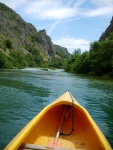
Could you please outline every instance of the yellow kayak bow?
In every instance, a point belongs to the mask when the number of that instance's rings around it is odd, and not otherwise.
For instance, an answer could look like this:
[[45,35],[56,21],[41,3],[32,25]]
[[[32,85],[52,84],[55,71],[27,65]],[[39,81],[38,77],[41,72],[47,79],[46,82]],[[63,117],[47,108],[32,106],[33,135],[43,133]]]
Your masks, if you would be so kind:
[[28,123],[6,147],[5,150],[20,150],[29,149],[34,150],[32,149],[43,150],[47,149],[64,150],[86,149],[88,150],[112,150],[111,146],[110,145],[105,137],[99,128],[89,114],[86,109],[81,106],[71,94],[67,91],[52,103],[47,106]]

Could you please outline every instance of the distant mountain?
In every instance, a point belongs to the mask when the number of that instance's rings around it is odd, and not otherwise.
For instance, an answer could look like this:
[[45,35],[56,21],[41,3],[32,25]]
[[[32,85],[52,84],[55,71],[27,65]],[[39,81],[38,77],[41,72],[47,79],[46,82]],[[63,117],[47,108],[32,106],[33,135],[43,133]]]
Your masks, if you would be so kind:
[[110,22],[110,25],[106,28],[105,32],[103,32],[99,40],[99,41],[103,41],[107,39],[113,31],[113,16]]
[[10,8],[8,7],[4,4],[0,3],[0,51],[7,55],[10,55],[12,51],[15,51],[20,50],[24,55],[28,55],[28,53],[31,57],[35,52],[35,58],[38,54],[38,57],[41,57],[44,61],[48,61],[52,58],[61,59],[68,58],[70,54],[69,53],[66,48],[60,46],[54,45],[50,37],[46,34],[46,30],[41,30],[37,32],[36,28],[31,24],[26,22],[14,11]]

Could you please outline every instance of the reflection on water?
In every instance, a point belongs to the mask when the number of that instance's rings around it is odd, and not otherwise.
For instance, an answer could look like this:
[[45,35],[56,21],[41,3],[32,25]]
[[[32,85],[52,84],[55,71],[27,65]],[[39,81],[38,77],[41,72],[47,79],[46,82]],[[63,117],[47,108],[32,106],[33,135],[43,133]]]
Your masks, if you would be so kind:
[[84,106],[89,112],[107,138],[112,147],[113,145],[113,129],[112,131],[113,123],[113,116],[112,118],[113,110],[113,81],[102,80],[98,78],[87,77],[83,76],[79,76],[67,73],[62,71],[56,70],[43,71],[39,69],[24,69],[22,70],[0,70],[0,127],[0,149],[3,149],[10,140],[43,108],[62,94],[67,90],[70,90],[74,97],[78,100],[80,104]]

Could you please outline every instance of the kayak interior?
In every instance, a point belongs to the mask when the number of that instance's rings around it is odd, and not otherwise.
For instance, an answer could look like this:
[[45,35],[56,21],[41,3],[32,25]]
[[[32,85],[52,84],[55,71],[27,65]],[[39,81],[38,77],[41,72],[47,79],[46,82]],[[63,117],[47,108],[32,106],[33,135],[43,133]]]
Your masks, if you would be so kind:
[[[87,117],[87,116],[79,105],[74,105],[73,107],[71,103],[67,105],[62,104],[58,105],[57,105],[49,109],[42,117],[36,125],[27,136],[22,143],[29,144],[34,144],[34,146],[37,145],[43,147],[52,147],[54,148],[53,144],[59,128],[60,122],[61,124],[60,132],[59,135],[58,140],[55,147],[57,148],[61,148],[78,149],[102,149],[102,146],[94,129],[92,125],[89,121]],[[62,123],[61,123],[61,119],[62,119]],[[22,146],[21,144],[21,148],[22,150]],[[63,120],[62,117],[62,115],[63,116]]]

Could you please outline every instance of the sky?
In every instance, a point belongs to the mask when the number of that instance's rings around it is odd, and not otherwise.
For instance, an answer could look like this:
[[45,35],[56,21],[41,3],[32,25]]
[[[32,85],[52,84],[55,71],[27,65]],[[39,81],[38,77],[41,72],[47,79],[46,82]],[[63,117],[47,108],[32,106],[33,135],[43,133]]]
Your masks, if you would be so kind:
[[88,51],[90,47],[90,43],[98,40],[101,35],[109,25],[113,15],[113,0],[10,0],[0,0],[0,1],[8,6],[18,13],[25,21],[30,23],[36,27],[37,31],[44,29],[45,29],[47,34],[51,37],[53,43],[67,48],[70,53],[73,53],[75,49],[81,49],[81,52]]

